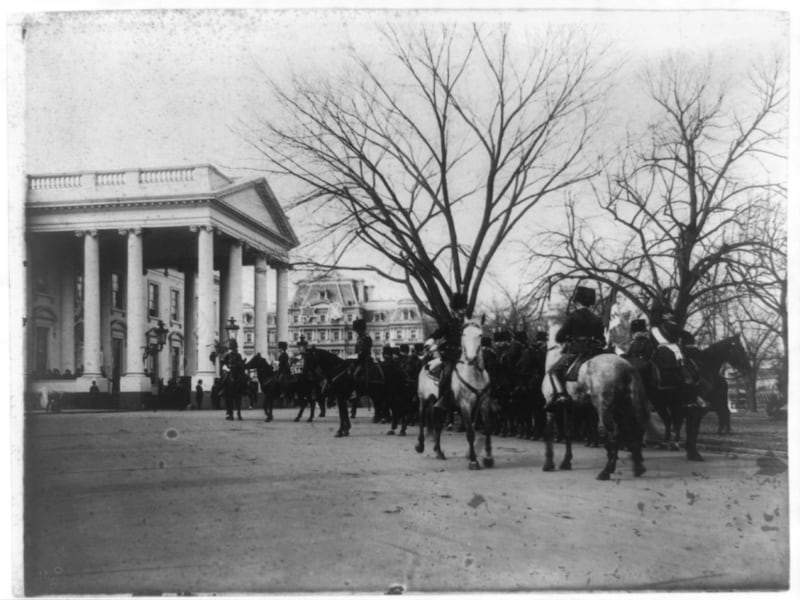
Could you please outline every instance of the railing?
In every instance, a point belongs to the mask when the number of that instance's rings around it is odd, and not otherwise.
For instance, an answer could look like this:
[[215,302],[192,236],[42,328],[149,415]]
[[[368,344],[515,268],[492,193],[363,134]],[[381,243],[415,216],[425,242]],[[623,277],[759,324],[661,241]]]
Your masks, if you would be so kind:
[[43,190],[69,188],[76,188],[81,187],[81,174],[74,174],[72,175],[63,175],[39,176],[30,178],[30,188],[33,190]]
[[166,169],[139,171],[139,183],[145,184],[181,182],[192,181],[194,178],[194,168],[179,168],[175,169]]
[[96,186],[111,186],[124,185],[125,181],[125,172],[100,173],[95,174],[95,182]]

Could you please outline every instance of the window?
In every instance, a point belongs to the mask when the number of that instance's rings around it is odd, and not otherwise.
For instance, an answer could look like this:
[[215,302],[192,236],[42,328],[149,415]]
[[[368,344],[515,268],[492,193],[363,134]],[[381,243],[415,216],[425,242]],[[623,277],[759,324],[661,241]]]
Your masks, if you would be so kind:
[[294,316],[293,314],[293,322],[294,324],[298,324],[299,322],[299,315],[295,314]]
[[326,321],[326,315],[324,314],[320,314],[319,317],[319,322],[321,323],[325,323]]
[[295,331],[293,334],[293,339],[296,343],[299,339],[299,333]]
[[403,332],[401,329],[397,329],[395,333],[395,339],[398,340],[402,340],[403,338]]
[[340,339],[340,331],[338,330],[333,330],[332,333],[332,337],[333,341],[337,341],[337,343]]
[[348,330],[347,334],[347,338],[350,342],[351,341],[354,339],[354,333],[352,330]]
[[76,275],[75,286],[75,303],[76,307],[82,307],[83,301],[83,275],[80,273]]
[[172,321],[180,321],[180,291],[175,289],[170,289],[170,317]]
[[159,316],[159,287],[156,283],[148,282],[148,316],[155,317]]
[[250,325],[248,324],[252,324],[253,320],[253,314],[249,312],[248,312],[244,314],[244,323]]
[[35,332],[35,371],[39,374],[44,374],[48,368],[48,341],[50,333],[50,329],[46,327],[38,327],[37,325]]
[[320,330],[319,333],[319,340],[321,341],[325,341],[327,338],[327,331],[325,330]]
[[111,273],[111,300],[112,308],[120,310],[124,309],[124,295],[121,286],[121,278],[119,273]]
[[384,333],[384,339],[385,341],[389,341],[390,339],[390,330],[386,329]]
[[245,335],[245,343],[248,344],[253,344],[254,338],[254,334],[251,332],[246,332]]
[[417,339],[417,334],[418,336],[417,329],[411,329],[409,333],[410,333],[409,338],[412,341]]

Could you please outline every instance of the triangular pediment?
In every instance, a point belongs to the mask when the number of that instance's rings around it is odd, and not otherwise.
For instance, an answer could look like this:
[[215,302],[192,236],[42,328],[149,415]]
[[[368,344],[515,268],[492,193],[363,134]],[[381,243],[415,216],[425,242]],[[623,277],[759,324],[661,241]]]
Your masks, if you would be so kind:
[[256,222],[265,228],[297,244],[297,239],[286,217],[263,179],[233,186],[225,190],[221,190],[217,198],[217,202],[227,206],[248,219]]

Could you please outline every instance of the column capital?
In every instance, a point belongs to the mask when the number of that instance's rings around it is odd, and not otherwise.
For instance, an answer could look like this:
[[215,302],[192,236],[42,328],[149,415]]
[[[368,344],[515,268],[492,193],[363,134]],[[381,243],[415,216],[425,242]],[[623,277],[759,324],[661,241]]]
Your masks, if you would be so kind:
[[271,257],[267,257],[267,262],[269,266],[275,269],[288,270],[293,270],[292,264],[288,262],[277,258]]
[[136,236],[141,236],[143,232],[141,227],[135,227],[133,228],[122,228],[118,229],[118,235],[125,236],[131,234],[138,235]]
[[200,231],[205,231],[213,233],[214,231],[218,232],[218,230],[212,226],[208,225],[189,225],[189,232],[196,233]]
[[94,238],[98,237],[97,236],[97,230],[79,230],[74,232],[75,236],[81,238],[79,237],[84,237],[86,236]]

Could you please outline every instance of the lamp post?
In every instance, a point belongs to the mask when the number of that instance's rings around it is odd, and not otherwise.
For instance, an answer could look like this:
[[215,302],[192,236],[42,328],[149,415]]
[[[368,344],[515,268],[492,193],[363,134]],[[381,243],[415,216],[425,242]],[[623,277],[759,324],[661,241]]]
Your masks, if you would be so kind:
[[236,323],[235,319],[232,315],[229,319],[228,324],[224,327],[227,334],[229,348],[231,346],[231,342],[237,342],[237,333],[240,328]]
[[[153,371],[150,375],[151,379],[151,383],[159,383],[159,376],[158,356],[166,343],[168,331],[162,320],[159,320],[157,326],[153,327],[146,331],[145,336],[148,345],[145,347],[143,359],[146,361],[148,357],[153,356]],[[157,410],[155,402],[152,410]],[[159,385],[159,395],[161,390]]]

